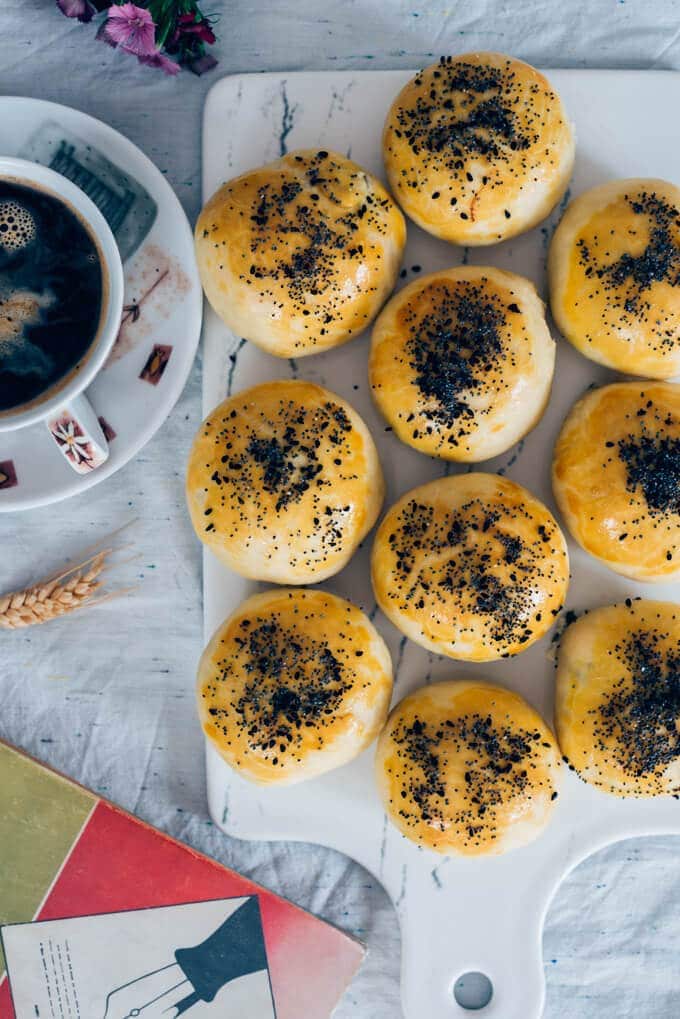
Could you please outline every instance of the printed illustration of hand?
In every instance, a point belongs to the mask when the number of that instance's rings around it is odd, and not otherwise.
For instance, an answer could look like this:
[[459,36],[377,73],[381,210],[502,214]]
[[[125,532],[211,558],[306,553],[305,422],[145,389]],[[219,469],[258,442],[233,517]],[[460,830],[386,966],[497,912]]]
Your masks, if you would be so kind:
[[257,896],[249,898],[239,907],[207,938],[197,946],[177,949],[174,954],[176,962],[140,976],[114,989],[107,995],[103,1019],[153,1019],[161,1016],[165,1019],[175,1019],[200,1002],[211,1002],[224,985],[240,977],[267,969],[267,961]]
[[110,992],[107,996],[103,1019],[132,1019],[136,1017],[147,1019],[158,1016],[163,1016],[167,1019],[180,1014],[175,1010],[183,997],[194,992],[179,964],[170,965],[144,975]]

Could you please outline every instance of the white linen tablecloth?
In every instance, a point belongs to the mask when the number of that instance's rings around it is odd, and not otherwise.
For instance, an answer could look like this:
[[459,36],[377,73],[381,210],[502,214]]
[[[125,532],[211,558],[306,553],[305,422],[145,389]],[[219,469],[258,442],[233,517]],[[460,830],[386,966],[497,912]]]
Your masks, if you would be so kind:
[[[134,517],[130,535],[136,558],[118,570],[119,582],[135,584],[134,593],[66,621],[0,636],[0,735],[180,839],[243,872],[360,937],[371,949],[366,963],[339,1008],[340,1019],[398,1019],[399,938],[396,917],[381,887],[361,868],[331,851],[299,844],[250,844],[228,839],[210,823],[206,808],[202,741],[194,707],[194,673],[202,643],[201,556],[183,505],[183,471],[189,445],[200,418],[200,356],[183,395],[163,429],[134,461],[101,486],[57,506],[0,517],[0,591],[34,580]],[[125,133],[166,173],[193,222],[200,205],[200,125],[204,95],[218,75],[244,71],[421,66],[442,53],[484,48],[506,51],[540,66],[680,68],[680,0],[463,0],[257,0],[203,0],[204,11],[218,14],[220,68],[200,80],[187,73],[171,80],[94,41],[92,29],[62,18],[51,0],[0,0],[0,93],[47,98],[85,110]],[[656,838],[619,844],[588,860],[563,884],[548,916],[544,944],[548,997],[545,1019],[667,1019],[680,1015],[680,875],[677,839]],[[669,111],[669,130],[677,130],[677,111]],[[680,166],[667,169],[667,175],[680,180]]]

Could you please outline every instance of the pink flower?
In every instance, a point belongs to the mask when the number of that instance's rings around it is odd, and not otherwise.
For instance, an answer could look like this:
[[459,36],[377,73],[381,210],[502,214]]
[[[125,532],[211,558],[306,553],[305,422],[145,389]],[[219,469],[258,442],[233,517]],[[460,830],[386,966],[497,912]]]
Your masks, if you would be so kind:
[[180,65],[166,56],[160,50],[156,50],[151,54],[138,57],[140,63],[161,69],[165,74],[173,76],[180,72]]
[[57,6],[66,17],[75,18],[84,23],[89,22],[92,18],[95,10],[92,4],[87,0],[56,0]]
[[107,19],[103,24],[97,34],[97,38],[106,42],[113,47],[118,47],[141,58],[149,58],[154,56],[156,52],[155,39],[155,25],[150,13],[132,3],[125,3],[110,7]]

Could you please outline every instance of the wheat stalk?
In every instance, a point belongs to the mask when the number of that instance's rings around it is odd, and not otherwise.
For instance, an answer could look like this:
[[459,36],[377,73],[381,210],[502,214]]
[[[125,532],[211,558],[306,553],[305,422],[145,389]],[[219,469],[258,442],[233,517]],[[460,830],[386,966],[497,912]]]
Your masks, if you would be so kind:
[[49,578],[24,590],[0,596],[0,628],[16,629],[49,621],[88,605],[102,602],[112,595],[94,599],[94,595],[102,586],[101,575],[112,549],[107,547],[58,575]]

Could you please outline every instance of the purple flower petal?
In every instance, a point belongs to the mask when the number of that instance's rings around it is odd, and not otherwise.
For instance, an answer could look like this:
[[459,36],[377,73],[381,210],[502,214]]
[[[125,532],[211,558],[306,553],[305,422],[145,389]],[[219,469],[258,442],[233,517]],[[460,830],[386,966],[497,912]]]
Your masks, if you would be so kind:
[[138,57],[139,61],[144,65],[158,68],[168,75],[173,76],[179,73],[180,69],[180,65],[166,56],[157,49],[154,53]]
[[84,23],[90,22],[96,10],[88,0],[56,0],[57,7],[66,17],[75,18]]
[[189,69],[195,74],[199,76],[213,69],[217,66],[218,62],[216,58],[209,54],[205,54],[188,63]]

